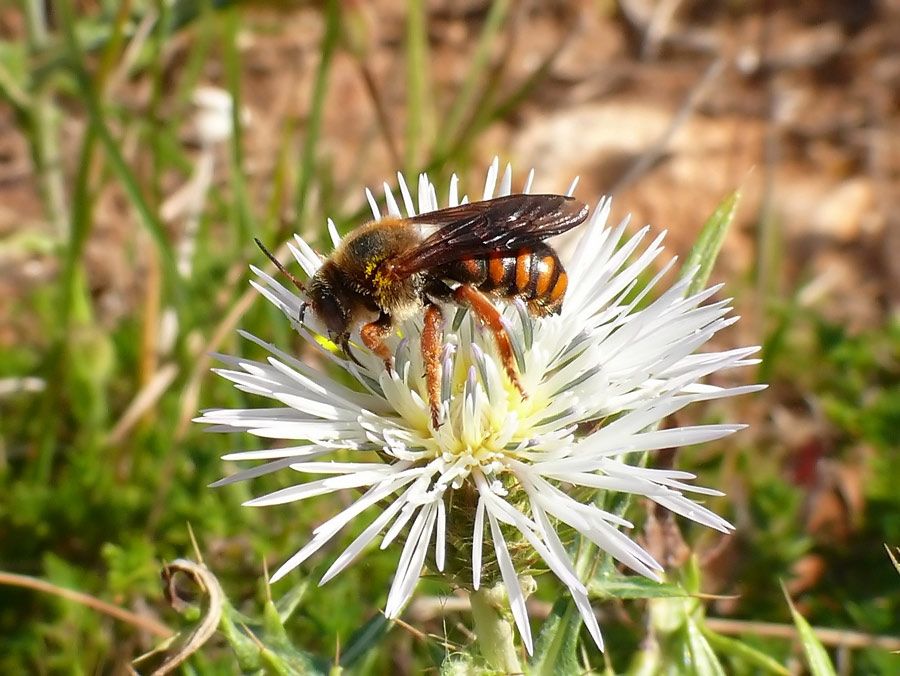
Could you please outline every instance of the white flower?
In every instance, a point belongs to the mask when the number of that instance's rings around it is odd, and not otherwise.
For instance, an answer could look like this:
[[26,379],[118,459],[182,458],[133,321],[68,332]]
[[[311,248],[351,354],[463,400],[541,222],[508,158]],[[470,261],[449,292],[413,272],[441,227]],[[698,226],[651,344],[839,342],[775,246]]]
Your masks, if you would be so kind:
[[[657,580],[661,565],[620,530],[633,524],[569,495],[615,491],[643,496],[687,518],[726,533],[732,528],[728,522],[683,494],[721,495],[718,491],[689,485],[690,472],[630,465],[643,452],[716,440],[743,427],[729,423],[656,430],[657,423],[690,404],[755,391],[757,386],[722,388],[699,382],[716,371],[752,363],[753,347],[710,353],[697,352],[716,332],[730,324],[728,301],[708,302],[719,286],[685,298],[689,275],[651,301],[648,295],[672,262],[641,289],[637,282],[661,252],[662,235],[642,247],[648,228],[623,241],[626,222],[607,229],[610,201],[604,199],[592,212],[573,260],[567,266],[569,286],[561,314],[534,320],[520,304],[505,304],[504,313],[527,399],[512,385],[500,363],[492,335],[478,326],[470,313],[447,314],[442,371],[442,426],[432,429],[419,340],[421,316],[405,322],[388,342],[396,360],[391,371],[354,336],[356,364],[322,346],[316,334],[324,329],[310,312],[298,323],[304,299],[256,267],[256,287],[328,361],[352,375],[359,386],[353,389],[249,334],[241,334],[272,353],[265,363],[221,355],[227,367],[217,372],[242,390],[275,400],[275,408],[209,410],[199,420],[224,431],[245,430],[260,437],[299,441],[297,446],[229,454],[224,459],[268,461],[218,482],[218,486],[287,468],[318,478],[248,501],[253,506],[280,504],[352,488],[361,492],[351,505],[315,529],[311,540],[272,575],[275,582],[314,554],[346,525],[375,504],[387,505],[327,570],[321,584],[337,575],[380,535],[383,549],[408,529],[384,613],[397,618],[411,595],[426,563],[459,579],[463,569],[472,589],[497,578],[506,586],[514,618],[527,649],[532,652],[532,639],[516,566],[525,551],[540,558],[568,588],[594,641],[602,648],[602,638],[586,592],[556,528],[563,523],[638,573]],[[509,166],[499,182],[496,159],[488,172],[483,199],[511,194],[511,172]],[[291,252],[308,276],[314,274],[322,260],[299,236]],[[423,176],[419,177],[418,214],[439,209],[434,186]],[[398,175],[403,205],[407,215],[418,211],[403,176]],[[400,217],[403,212],[385,183],[388,214]],[[455,175],[450,186],[449,207],[459,203]],[[375,219],[381,218],[373,195],[367,192]],[[338,450],[347,462],[324,459]],[[333,241],[340,241],[333,223],[328,221]]]

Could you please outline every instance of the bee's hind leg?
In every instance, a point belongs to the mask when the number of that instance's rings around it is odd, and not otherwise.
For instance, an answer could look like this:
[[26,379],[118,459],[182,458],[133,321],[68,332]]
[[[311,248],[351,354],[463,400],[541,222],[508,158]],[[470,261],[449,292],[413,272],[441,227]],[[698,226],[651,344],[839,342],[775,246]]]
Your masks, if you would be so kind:
[[512,384],[524,398],[527,394],[521,384],[516,366],[514,354],[509,337],[502,321],[502,315],[489,298],[474,287],[468,284],[462,284],[454,290],[454,300],[460,305],[471,308],[480,321],[493,335],[498,348],[503,366]]

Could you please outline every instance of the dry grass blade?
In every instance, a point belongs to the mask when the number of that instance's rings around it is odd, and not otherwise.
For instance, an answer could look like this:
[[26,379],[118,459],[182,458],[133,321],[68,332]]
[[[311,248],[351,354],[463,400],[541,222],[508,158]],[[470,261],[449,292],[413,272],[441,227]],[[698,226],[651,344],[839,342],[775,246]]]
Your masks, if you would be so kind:
[[173,633],[171,629],[154,618],[138,614],[106,602],[84,593],[64,588],[41,579],[28,576],[5,572],[0,572],[0,585],[23,587],[50,594],[72,601],[93,609],[162,638],[171,637]]

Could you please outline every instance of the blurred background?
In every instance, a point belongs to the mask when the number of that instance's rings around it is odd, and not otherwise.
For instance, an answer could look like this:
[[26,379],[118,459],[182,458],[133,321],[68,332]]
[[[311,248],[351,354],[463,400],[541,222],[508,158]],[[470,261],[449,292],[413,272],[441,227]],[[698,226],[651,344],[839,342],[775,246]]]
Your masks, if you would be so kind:
[[[235,468],[218,456],[257,443],[246,435],[207,435],[190,421],[203,408],[258,405],[210,373],[212,351],[260,356],[235,334],[240,327],[287,349],[299,346],[283,318],[248,287],[248,264],[266,264],[252,237],[276,246],[297,231],[327,251],[326,217],[344,232],[367,219],[364,189],[424,171],[441,187],[457,171],[464,190],[477,195],[493,156],[513,164],[515,188],[534,167],[536,191],[563,192],[578,174],[577,197],[589,202],[613,193],[613,218],[668,231],[668,251],[683,256],[720,200],[737,188],[743,197],[714,274],[744,319],[718,338],[716,348],[761,344],[762,366],[721,377],[770,384],[768,391],[678,415],[751,424],[733,439],[679,452],[676,463],[728,494],[709,503],[738,527],[730,538],[685,526],[684,538],[699,558],[711,622],[789,665],[796,651],[782,586],[813,625],[835,630],[824,638],[842,674],[900,673],[900,581],[884,546],[900,544],[900,10],[898,0],[776,2],[416,0],[297,2],[22,0],[0,7],[0,585],[0,673],[118,673],[182,621],[162,596],[161,563],[194,555],[189,525],[205,561],[236,606],[251,613],[266,597],[262,564],[276,565],[305,543],[312,528],[341,507],[327,499],[254,511],[240,502],[293,480],[281,475],[219,489],[206,486]],[[324,588],[310,586],[288,627],[300,647],[328,656],[383,606],[398,551],[373,552]],[[444,652],[437,640],[395,626],[353,673],[419,673]],[[599,605],[612,666],[624,671],[644,632],[641,603]],[[410,620],[418,629],[465,644],[466,614],[435,604]],[[234,673],[228,644],[214,638],[191,662],[194,674]],[[326,552],[291,579],[315,581],[330,560]],[[553,602],[555,587],[543,581],[535,604]],[[134,614],[116,619],[93,602],[110,603]],[[450,593],[426,579],[420,595]],[[86,598],[64,599],[62,589],[82,592]]]

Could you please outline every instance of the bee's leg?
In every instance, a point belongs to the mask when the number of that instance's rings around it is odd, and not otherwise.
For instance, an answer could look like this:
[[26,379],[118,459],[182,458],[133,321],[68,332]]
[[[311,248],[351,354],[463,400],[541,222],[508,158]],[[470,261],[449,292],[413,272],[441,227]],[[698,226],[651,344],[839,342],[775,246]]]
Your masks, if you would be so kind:
[[391,372],[391,359],[392,355],[385,342],[393,331],[393,325],[391,316],[383,312],[376,321],[363,325],[360,330],[360,335],[364,345],[383,360],[387,371]]
[[441,371],[440,356],[442,349],[442,329],[443,317],[439,306],[430,303],[426,305],[424,317],[424,326],[421,341],[425,369],[426,387],[430,406],[432,425],[436,430],[440,425],[439,419],[441,384]]
[[502,363],[510,380],[523,397],[527,395],[519,379],[514,356],[509,337],[503,324],[501,314],[488,297],[471,285],[463,284],[456,288],[454,292],[454,299],[458,304],[470,307],[481,322],[485,326],[493,333],[500,355]]
[[333,340],[340,346],[343,353],[352,361],[359,366],[363,368],[363,365],[356,357],[351,349],[349,338],[349,334],[344,334]]

